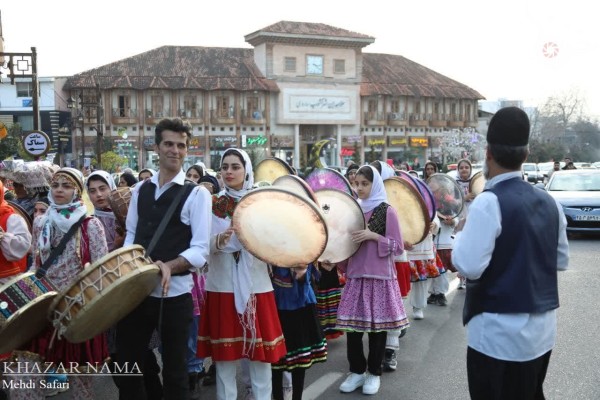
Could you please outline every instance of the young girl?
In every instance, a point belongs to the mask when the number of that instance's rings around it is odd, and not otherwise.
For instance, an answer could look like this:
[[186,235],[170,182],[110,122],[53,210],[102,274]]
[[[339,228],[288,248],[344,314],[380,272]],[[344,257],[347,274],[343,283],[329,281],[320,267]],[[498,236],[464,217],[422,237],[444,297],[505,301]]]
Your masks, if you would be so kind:
[[[70,228],[83,217],[83,222],[74,235],[69,239],[63,252],[58,255],[46,273],[46,277],[60,291],[67,289],[73,282],[86,263],[92,263],[107,254],[107,247],[104,230],[101,222],[96,217],[86,217],[87,209],[81,198],[84,186],[81,172],[73,168],[62,168],[54,174],[51,183],[51,189],[48,197],[50,205],[48,211],[34,222],[32,243],[35,253],[33,270],[39,269]],[[50,326],[33,340],[29,350],[40,355],[47,362],[61,363],[68,366],[72,362],[82,365],[103,363],[108,355],[108,350],[104,333],[83,343],[74,344],[56,337],[50,347],[54,331]],[[78,399],[93,399],[92,377],[74,376],[70,379],[72,396]],[[15,390],[11,394],[12,399],[45,399],[40,383],[36,382],[35,388]]]
[[207,296],[202,308],[198,340],[198,357],[211,356],[216,365],[217,375],[217,398],[221,400],[233,400],[237,399],[236,361],[245,358],[249,359],[249,369],[253,394],[257,400],[272,400],[271,363],[277,362],[287,353],[276,307],[272,284],[266,264],[255,258],[243,248],[231,226],[231,219],[238,201],[253,187],[254,182],[251,162],[247,153],[239,149],[227,149],[221,158],[221,170],[224,181],[224,190],[213,196],[213,208],[211,254],[206,281]]
[[279,317],[283,330],[287,351],[286,356],[272,365],[273,400],[284,400],[284,393],[282,384],[284,371],[290,371],[292,379],[292,400],[302,400],[305,372],[314,363],[325,362],[327,357],[327,345],[317,317],[316,304],[316,298],[311,285],[311,279],[316,270],[312,263],[307,269],[298,273],[294,268],[272,267],[272,277]]
[[[456,179],[456,181],[463,190],[464,194],[465,205],[463,211],[458,219],[460,220],[466,218],[468,213],[468,208],[476,196],[470,192],[470,184],[472,176],[472,165],[470,161],[466,159],[462,159],[457,163],[458,176]],[[462,290],[466,288],[466,279],[459,274],[458,277],[460,281],[457,289]]]
[[[341,269],[346,271],[347,280],[338,311],[337,328],[347,331],[347,353],[350,366],[350,374],[340,386],[341,392],[351,392],[362,386],[362,391],[365,395],[378,393],[386,343],[387,331],[400,330],[408,324],[397,280],[394,257],[403,252],[403,243],[397,213],[388,203],[382,178],[373,166],[363,166],[358,171],[355,178],[355,186],[367,225],[365,230],[353,232],[352,237],[354,242],[362,244],[357,253],[338,265]],[[362,337],[365,332],[369,335],[369,354],[366,360],[363,351]]]

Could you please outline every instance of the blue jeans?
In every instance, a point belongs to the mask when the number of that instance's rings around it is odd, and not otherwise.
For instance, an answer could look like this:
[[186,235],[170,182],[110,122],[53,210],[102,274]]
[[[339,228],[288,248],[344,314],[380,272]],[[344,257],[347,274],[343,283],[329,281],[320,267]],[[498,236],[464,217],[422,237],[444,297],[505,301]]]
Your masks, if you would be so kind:
[[190,331],[188,339],[187,350],[187,363],[188,373],[199,373],[204,370],[203,363],[203,358],[196,358],[198,328],[199,324],[200,316],[194,316],[191,324],[190,325]]

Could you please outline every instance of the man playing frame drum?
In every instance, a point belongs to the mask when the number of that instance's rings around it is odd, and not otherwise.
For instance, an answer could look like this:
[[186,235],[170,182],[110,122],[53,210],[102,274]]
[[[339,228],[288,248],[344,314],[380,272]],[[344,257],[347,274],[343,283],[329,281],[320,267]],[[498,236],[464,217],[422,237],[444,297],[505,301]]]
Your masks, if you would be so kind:
[[[133,191],[126,221],[126,231],[125,245],[139,244],[147,248],[172,202],[178,204],[156,245],[149,256],[160,269],[162,278],[153,291],[144,301],[117,325],[117,349],[120,363],[136,363],[143,372],[145,355],[153,329],[158,328],[162,343],[164,399],[187,399],[190,395],[186,360],[188,335],[193,312],[191,289],[193,285],[191,270],[202,267],[207,261],[209,248],[211,201],[208,191],[192,183],[185,183],[185,174],[182,169],[191,136],[191,126],[179,119],[162,119],[155,128],[155,150],[159,155],[159,173],[136,187]],[[132,376],[123,379],[119,389],[121,399],[147,399],[142,377]],[[179,201],[177,199],[180,191],[183,191]]]

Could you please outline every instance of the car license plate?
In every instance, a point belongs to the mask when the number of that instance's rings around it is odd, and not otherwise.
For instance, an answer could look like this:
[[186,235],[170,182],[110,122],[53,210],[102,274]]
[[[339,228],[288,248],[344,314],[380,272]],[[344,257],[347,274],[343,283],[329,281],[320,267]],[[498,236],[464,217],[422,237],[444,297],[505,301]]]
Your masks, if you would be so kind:
[[575,218],[576,221],[600,221],[600,215],[576,215]]

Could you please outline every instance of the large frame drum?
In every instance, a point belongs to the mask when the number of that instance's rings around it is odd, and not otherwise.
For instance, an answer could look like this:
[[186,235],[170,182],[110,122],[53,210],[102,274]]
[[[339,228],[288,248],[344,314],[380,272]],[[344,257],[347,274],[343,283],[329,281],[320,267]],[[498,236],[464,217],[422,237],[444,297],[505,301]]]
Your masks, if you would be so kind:
[[105,331],[127,315],[144,300],[159,283],[159,269],[150,259],[145,256],[145,249],[139,245],[132,245],[113,251],[90,265],[80,272],[71,286],[57,296],[53,303],[52,310],[49,316],[58,330],[58,334],[73,343],[81,343]]
[[384,180],[384,185],[389,203],[397,212],[403,240],[413,245],[422,241],[427,237],[430,227],[430,221],[428,209],[420,193],[412,185],[402,178],[396,177],[392,177]]
[[259,162],[254,169],[254,181],[258,186],[262,186],[261,182],[267,182],[271,184],[278,178],[285,175],[293,174],[292,168],[284,161],[278,158],[274,157],[269,157],[271,158],[266,158]]
[[58,294],[58,292],[52,283],[45,278],[38,279],[33,272],[17,275],[0,287],[0,354],[11,351],[18,348],[32,339],[44,329],[48,324],[47,316],[53,301]]
[[232,224],[239,240],[247,251],[259,259],[269,264],[284,267],[296,267],[305,266],[312,262],[316,261],[326,248],[328,233],[327,227],[321,211],[313,201],[284,188],[272,186],[253,190],[244,196],[237,205],[232,219]]
[[361,245],[352,241],[352,232],[366,229],[366,225],[364,215],[360,206],[354,198],[345,192],[334,189],[322,189],[315,192],[320,207],[328,229],[328,239],[326,248],[318,260],[333,263],[341,262],[349,258],[357,252]]

